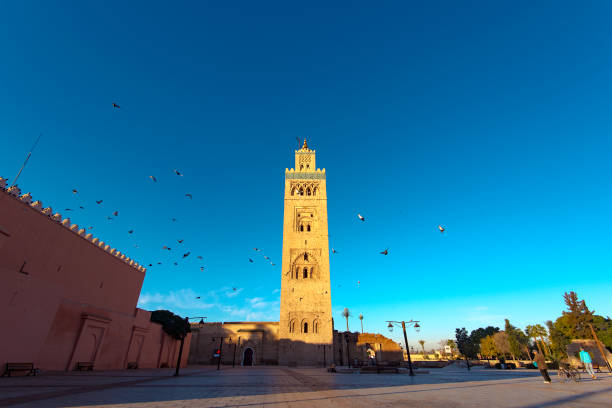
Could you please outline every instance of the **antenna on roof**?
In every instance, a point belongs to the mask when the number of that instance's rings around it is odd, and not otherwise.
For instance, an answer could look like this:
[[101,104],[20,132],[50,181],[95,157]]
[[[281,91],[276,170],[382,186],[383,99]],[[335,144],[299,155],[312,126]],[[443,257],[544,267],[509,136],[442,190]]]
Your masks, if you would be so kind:
[[21,173],[25,167],[32,153],[39,141],[42,135],[42,133],[41,133],[36,140],[26,158],[23,164],[15,178],[11,186],[17,185],[16,184],[16,182]]

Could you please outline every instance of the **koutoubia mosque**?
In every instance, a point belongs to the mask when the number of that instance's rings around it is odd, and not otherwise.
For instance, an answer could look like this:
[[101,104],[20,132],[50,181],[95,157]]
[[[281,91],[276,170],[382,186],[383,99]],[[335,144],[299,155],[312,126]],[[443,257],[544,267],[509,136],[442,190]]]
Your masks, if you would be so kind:
[[[15,362],[28,362],[43,370],[108,369],[171,367],[177,362],[180,341],[165,333],[160,324],[151,322],[151,312],[136,307],[147,269],[88,231],[21,190],[0,177],[0,300],[0,325],[8,335],[0,336],[0,365]],[[294,168],[285,170],[285,186],[280,311],[279,322],[227,322],[191,324],[192,333],[184,340],[187,353],[182,354],[183,364],[209,364],[218,362],[218,349],[222,349],[220,363],[246,366],[267,364],[324,366],[358,360],[366,361],[373,351],[379,361],[402,360],[402,351],[398,344],[379,334],[337,332],[334,328],[331,300],[327,205],[326,172],[316,167],[316,153],[305,142],[296,152]]]
[[234,322],[193,324],[189,362],[194,364],[214,362],[216,350],[225,348],[222,358],[223,363],[247,365],[266,364],[324,366],[334,363],[345,364],[354,359],[366,361],[368,349],[375,352],[378,360],[397,360],[402,358],[402,351],[398,344],[381,335],[365,333],[340,333],[334,330],[334,321],[332,315],[328,229],[326,171],[316,167],[316,151],[309,148],[305,139],[302,148],[295,151],[294,168],[285,170],[285,185],[280,309],[280,318],[278,322]]

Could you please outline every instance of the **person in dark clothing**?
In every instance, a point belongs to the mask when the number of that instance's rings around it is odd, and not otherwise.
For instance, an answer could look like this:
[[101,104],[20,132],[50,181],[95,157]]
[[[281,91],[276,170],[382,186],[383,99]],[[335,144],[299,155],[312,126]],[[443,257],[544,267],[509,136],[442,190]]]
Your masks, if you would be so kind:
[[551,380],[549,375],[547,371],[548,368],[545,359],[544,355],[540,354],[538,351],[534,351],[534,359],[541,374],[544,379],[544,382],[550,384]]

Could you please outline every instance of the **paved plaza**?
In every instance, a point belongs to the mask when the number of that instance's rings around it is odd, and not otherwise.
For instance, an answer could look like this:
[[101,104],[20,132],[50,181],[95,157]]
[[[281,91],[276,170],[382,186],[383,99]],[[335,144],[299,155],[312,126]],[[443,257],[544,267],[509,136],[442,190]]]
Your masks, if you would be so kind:
[[559,383],[553,370],[553,385],[544,384],[536,370],[518,370],[510,371],[488,370],[478,367],[469,372],[458,368],[433,369],[414,377],[404,374],[330,374],[322,369],[273,367],[224,367],[219,371],[210,366],[183,368],[180,377],[173,377],[172,369],[48,373],[35,377],[0,378],[0,406],[40,407],[216,407],[357,407],[612,407],[612,377],[604,373],[598,380],[584,379],[579,383]]

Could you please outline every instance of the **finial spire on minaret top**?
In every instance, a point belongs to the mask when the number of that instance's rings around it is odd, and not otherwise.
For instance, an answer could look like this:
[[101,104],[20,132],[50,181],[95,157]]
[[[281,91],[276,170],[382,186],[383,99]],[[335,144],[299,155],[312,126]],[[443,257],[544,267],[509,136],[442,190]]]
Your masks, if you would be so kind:
[[307,141],[305,137],[304,140],[304,142],[302,148],[303,149],[308,149]]

